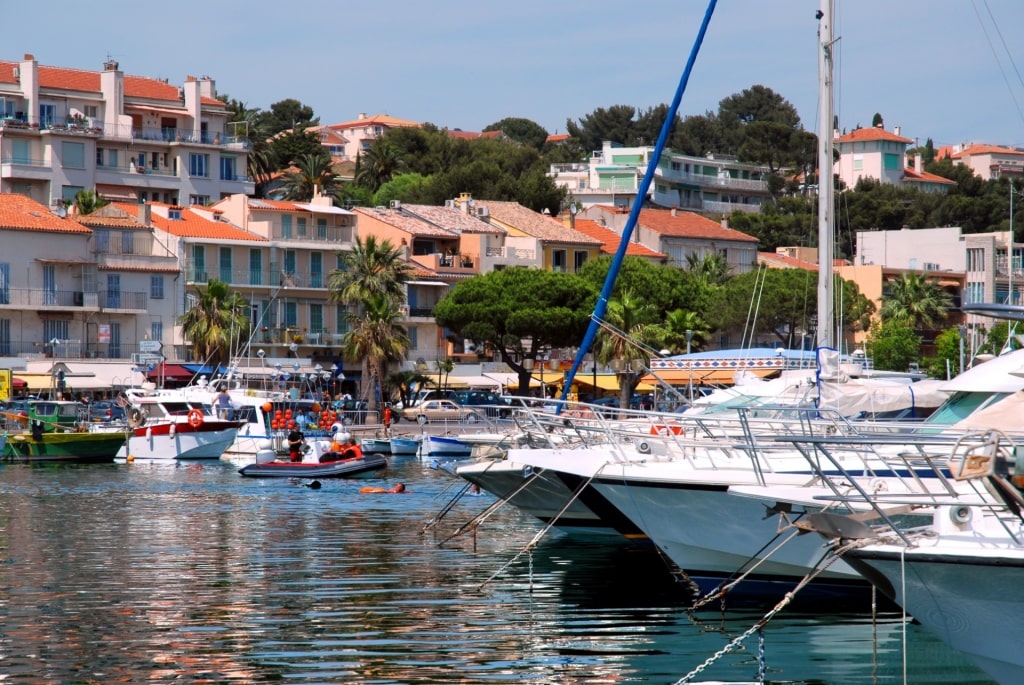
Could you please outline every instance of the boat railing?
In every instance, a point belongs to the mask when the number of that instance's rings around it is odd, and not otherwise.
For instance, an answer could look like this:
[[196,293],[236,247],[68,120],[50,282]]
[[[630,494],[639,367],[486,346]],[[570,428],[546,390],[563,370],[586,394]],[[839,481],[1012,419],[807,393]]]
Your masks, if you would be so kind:
[[921,470],[933,470],[930,460],[950,443],[950,437],[934,441],[920,440],[914,430],[920,423],[852,421],[833,410],[813,408],[767,408],[762,405],[749,412],[741,408],[729,413],[690,415],[671,412],[614,409],[582,403],[552,401],[542,407],[525,407],[516,411],[513,417],[527,444],[536,447],[568,449],[605,448],[613,461],[634,461],[683,460],[693,468],[717,470],[732,469],[753,469],[758,481],[764,481],[765,474],[805,470],[804,460],[813,460],[818,466],[834,458],[846,472],[869,477],[900,477],[914,479]]
[[[874,535],[891,533],[908,545],[913,544],[906,525],[892,516],[892,512],[949,510],[950,516],[970,520],[970,508],[977,508],[997,518],[1008,534],[1021,544],[1021,527],[1024,522],[1024,465],[1021,436],[995,430],[951,430],[940,433],[914,436],[911,451],[906,450],[905,436],[887,435],[794,437],[781,435],[778,441],[794,445],[803,455],[829,493],[812,496],[824,506],[843,505],[847,510],[870,509],[874,517],[859,513],[859,521],[875,521]],[[854,440],[861,447],[872,446],[878,454],[887,454],[890,466],[899,467],[911,477],[898,478],[884,485],[849,473],[836,456],[836,450],[844,448]]]

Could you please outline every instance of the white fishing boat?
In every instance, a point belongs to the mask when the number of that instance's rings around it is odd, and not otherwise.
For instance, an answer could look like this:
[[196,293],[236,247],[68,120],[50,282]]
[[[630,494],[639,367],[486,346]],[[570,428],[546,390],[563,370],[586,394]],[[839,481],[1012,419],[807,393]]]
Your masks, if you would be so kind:
[[213,414],[208,404],[186,398],[184,394],[175,390],[157,390],[150,384],[141,388],[128,389],[123,396],[128,403],[126,414],[129,431],[127,439],[118,456],[127,460],[145,460],[166,461],[218,459],[234,441],[239,429],[239,422],[220,418]]
[[424,433],[421,440],[420,453],[421,458],[443,457],[448,458],[469,458],[472,453],[472,445],[463,441],[459,435],[435,435]]
[[421,441],[417,438],[402,436],[393,436],[389,439],[391,454],[394,456],[414,456],[419,453]]

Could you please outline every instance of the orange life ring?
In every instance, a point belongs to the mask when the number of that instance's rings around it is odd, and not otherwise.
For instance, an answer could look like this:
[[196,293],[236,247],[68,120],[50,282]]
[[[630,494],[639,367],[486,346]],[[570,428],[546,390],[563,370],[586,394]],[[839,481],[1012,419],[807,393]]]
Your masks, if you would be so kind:
[[194,428],[202,426],[204,419],[202,411],[196,408],[193,408],[188,412],[187,419],[189,425]]

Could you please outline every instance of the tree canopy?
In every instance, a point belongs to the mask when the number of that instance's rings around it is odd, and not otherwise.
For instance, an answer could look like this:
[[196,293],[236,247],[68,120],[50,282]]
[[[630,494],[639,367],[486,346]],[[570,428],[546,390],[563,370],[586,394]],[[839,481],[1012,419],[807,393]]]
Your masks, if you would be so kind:
[[514,267],[479,275],[457,284],[434,308],[434,316],[438,324],[458,336],[475,342],[479,350],[485,346],[498,354],[500,358],[520,375],[520,388],[527,388],[530,374],[523,363],[524,359],[536,360],[545,349],[568,347],[578,344],[586,330],[597,293],[589,284],[575,275],[521,267]]

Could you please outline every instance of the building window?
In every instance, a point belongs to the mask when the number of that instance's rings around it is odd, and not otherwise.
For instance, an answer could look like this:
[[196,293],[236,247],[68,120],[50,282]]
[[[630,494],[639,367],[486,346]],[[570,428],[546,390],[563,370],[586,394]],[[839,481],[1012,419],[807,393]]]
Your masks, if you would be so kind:
[[0,319],[0,356],[11,357],[10,319]]
[[150,299],[164,299],[164,276],[160,275],[152,275],[150,281]]
[[281,217],[282,239],[292,239],[292,216],[288,215],[284,215]]
[[249,256],[249,285],[262,285],[262,252],[258,249],[250,249]]
[[163,337],[163,322],[159,320],[155,320],[151,322],[150,340],[162,341]]
[[127,230],[123,230],[121,233],[121,253],[126,255],[130,254],[134,254],[134,239],[135,235],[133,231]]
[[315,333],[319,333],[324,330],[323,311],[323,304],[311,303],[309,306],[309,323],[308,327],[310,332]]
[[285,327],[292,328],[297,327],[298,323],[297,316],[297,304],[292,301],[284,302],[283,311],[283,315],[284,319],[283,323]]
[[196,177],[209,177],[209,154],[190,153],[189,158],[189,171],[191,176]]
[[317,221],[317,238],[323,240],[327,240],[327,223],[326,219],[318,218]]
[[62,199],[68,202],[73,202],[78,192],[85,190],[82,186],[76,186],[66,185],[62,187]]
[[319,288],[324,287],[323,268],[323,255],[319,252],[310,252],[310,287]]
[[222,156],[220,159],[220,179],[223,180],[233,181],[237,180],[236,169],[237,161],[235,157],[231,156]]
[[349,328],[349,312],[346,306],[342,305],[338,305],[336,308],[336,334],[342,335],[348,332]]
[[95,105],[85,105],[83,108],[84,116],[91,118],[97,118],[98,114],[98,107]]
[[219,250],[219,280],[228,284],[233,283],[232,252],[231,247],[221,247]]
[[551,255],[551,270],[557,272],[565,272],[567,267],[567,257],[566,250],[552,250]]
[[297,217],[297,235],[299,238],[303,238],[307,237],[307,219],[304,217]]
[[39,124],[41,129],[49,128],[56,122],[56,106],[53,104],[40,104],[39,108],[40,118]]
[[81,169],[85,169],[85,143],[62,141],[62,165],[66,168]]
[[11,304],[10,297],[10,263],[0,263],[0,304]]
[[197,205],[204,206],[210,204],[210,197],[207,195],[189,195],[189,205]]
[[589,254],[587,251],[582,250],[574,251],[574,272],[578,272],[588,260]]
[[120,274],[108,274],[107,279],[107,288],[106,307],[117,309],[121,307]]

